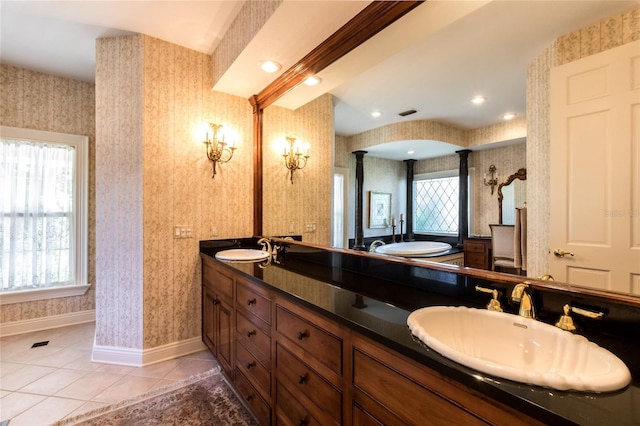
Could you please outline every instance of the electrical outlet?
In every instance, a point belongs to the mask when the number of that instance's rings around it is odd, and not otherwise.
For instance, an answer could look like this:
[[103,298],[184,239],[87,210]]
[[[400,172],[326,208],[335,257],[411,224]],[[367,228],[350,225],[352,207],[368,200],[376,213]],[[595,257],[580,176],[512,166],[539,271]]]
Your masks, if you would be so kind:
[[212,226],[211,229],[211,234],[213,237],[217,237],[218,235],[218,231],[217,226]]
[[308,233],[312,233],[316,232],[316,223],[307,223],[305,226],[305,232]]

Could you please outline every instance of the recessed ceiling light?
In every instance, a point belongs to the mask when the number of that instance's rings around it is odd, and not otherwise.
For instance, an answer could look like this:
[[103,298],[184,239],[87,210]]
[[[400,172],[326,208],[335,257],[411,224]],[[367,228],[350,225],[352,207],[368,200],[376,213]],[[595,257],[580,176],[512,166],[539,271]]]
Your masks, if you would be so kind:
[[262,60],[264,61],[260,61],[258,65],[259,65],[262,70],[268,73],[272,73],[277,71],[281,69],[281,65],[278,63],[272,60]]
[[381,116],[383,114],[379,111],[373,111],[371,114],[372,117],[377,118]]
[[407,152],[408,155],[412,155],[416,152],[414,150],[410,150],[408,151]]
[[506,113],[503,115],[503,119],[506,120],[510,120],[514,118],[515,118],[516,114],[514,113]]
[[319,77],[314,75],[314,76],[307,77],[304,81],[305,84],[309,86],[314,86],[320,83],[323,80]]
[[481,105],[487,101],[486,97],[481,96],[477,96],[473,98],[472,97],[471,102],[475,105]]

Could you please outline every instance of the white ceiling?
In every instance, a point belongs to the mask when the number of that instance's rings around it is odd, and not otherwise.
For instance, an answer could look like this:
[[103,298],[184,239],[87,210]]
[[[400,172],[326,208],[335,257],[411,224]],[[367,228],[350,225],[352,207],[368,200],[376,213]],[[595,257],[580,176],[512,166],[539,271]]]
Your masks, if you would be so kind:
[[[354,52],[320,73],[323,83],[313,88],[299,86],[278,101],[277,105],[295,108],[328,91],[336,97],[336,134],[349,135],[401,120],[434,119],[464,128],[475,128],[498,122],[503,113],[509,111],[525,116],[526,65],[558,36],[640,4],[640,0],[492,1],[429,0]],[[94,80],[95,38],[139,32],[208,54],[212,53],[242,7],[243,1],[0,1],[0,61],[6,64],[87,81]],[[275,77],[258,71],[257,62],[268,57],[279,61],[285,70],[366,6],[368,1],[285,0],[213,89],[248,98],[262,89]],[[419,141],[418,148],[425,151],[411,156],[418,159],[460,148],[431,141]],[[468,102],[473,95],[487,96],[485,106],[475,107]],[[414,108],[418,113],[402,118],[397,113]],[[374,108],[384,114],[375,120],[369,114]],[[381,146],[380,151],[399,152]]]

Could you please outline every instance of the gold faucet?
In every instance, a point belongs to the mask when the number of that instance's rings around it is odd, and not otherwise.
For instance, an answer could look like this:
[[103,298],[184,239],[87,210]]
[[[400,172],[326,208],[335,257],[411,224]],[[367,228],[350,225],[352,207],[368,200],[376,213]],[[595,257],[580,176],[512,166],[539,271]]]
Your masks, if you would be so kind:
[[369,252],[373,253],[374,252],[378,244],[380,245],[384,245],[386,243],[382,240],[376,240],[371,243],[369,248]]
[[511,299],[516,302],[520,302],[520,305],[518,315],[522,316],[522,317],[535,319],[535,311],[532,299],[530,295],[526,290],[530,284],[530,283],[526,281],[516,285],[513,290],[511,294]]

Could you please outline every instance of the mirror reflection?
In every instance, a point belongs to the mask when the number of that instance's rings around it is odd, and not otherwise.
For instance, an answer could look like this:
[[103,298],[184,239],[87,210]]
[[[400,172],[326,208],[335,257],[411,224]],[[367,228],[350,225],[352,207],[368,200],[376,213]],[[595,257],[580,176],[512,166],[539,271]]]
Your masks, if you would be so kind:
[[[415,192],[409,197],[407,181],[416,177],[431,179],[446,173],[458,176],[460,159],[456,151],[469,150],[468,236],[481,239],[490,237],[489,224],[514,221],[496,210],[497,195],[484,186],[482,177],[491,164],[495,164],[501,178],[526,166],[528,173],[527,181],[516,179],[503,189],[508,199],[503,201],[503,212],[526,202],[528,210],[527,234],[537,236],[528,240],[528,276],[537,277],[552,272],[555,260],[549,237],[555,213],[549,196],[551,168],[549,79],[553,69],[603,52],[582,50],[579,36],[608,37],[597,29],[634,21],[628,18],[638,14],[638,2],[552,2],[558,13],[549,12],[547,2],[502,2],[479,3],[434,27],[432,33],[417,35],[395,52],[387,52],[391,59],[370,60],[371,48],[356,49],[344,61],[370,64],[368,69],[349,74],[345,80],[323,88],[317,85],[309,103],[277,104],[264,109],[264,233],[269,235],[298,234],[307,242],[348,248],[356,233],[356,161],[353,151],[365,150],[363,194],[374,191],[392,194],[391,216],[397,218],[413,213],[412,225],[416,238],[422,238],[416,207]],[[306,168],[296,175],[296,183],[286,185],[286,170],[271,152],[271,141],[292,132],[291,136],[307,138],[314,154]],[[604,280],[592,286],[601,290],[640,294],[640,283],[626,277],[622,287],[613,287]],[[362,230],[366,241],[391,236],[393,230],[367,228],[365,220]],[[468,101],[487,87],[486,105],[493,109],[479,109]],[[331,82],[340,69],[338,64],[326,70],[322,82]],[[598,49],[607,50],[624,43],[620,41],[600,40]],[[382,98],[393,106],[376,119],[369,112],[383,110]],[[456,235],[435,232],[427,238],[456,240]],[[485,31],[469,37],[474,22],[482,22]],[[407,159],[415,159],[413,177],[407,178]],[[582,285],[583,274],[561,280]],[[633,215],[634,207],[629,205],[624,211],[637,223],[639,215]],[[519,63],[508,66],[501,63],[505,57],[518,59]],[[509,121],[501,120],[502,112],[513,112],[517,115]],[[410,69],[418,69],[419,80],[404,73]],[[493,75],[493,85],[479,77],[486,74]],[[429,58],[429,68],[419,68],[423,58]],[[292,91],[298,95],[310,89],[301,86]],[[629,258],[640,264],[640,254],[634,253]],[[390,72],[392,60],[404,59]],[[407,15],[416,15],[429,1]],[[409,48],[419,46],[423,49],[419,55]],[[571,251],[570,242],[565,242],[561,249]],[[389,32],[397,36],[397,26],[390,26]],[[421,92],[422,87],[431,88],[431,95]],[[518,101],[501,93],[517,94]],[[397,25],[408,28],[407,22],[402,19]],[[447,92],[435,100],[432,94]],[[589,224],[573,224],[589,230]],[[611,273],[597,266],[604,276]],[[437,1],[432,7],[447,7]],[[506,102],[513,102],[514,107],[508,109]],[[572,197],[565,195],[562,199],[569,202]],[[363,210],[368,211],[365,195]],[[627,273],[638,277],[638,270]],[[639,31],[628,28],[619,32]],[[491,68],[499,62],[502,68]]]
[[498,198],[499,224],[510,225],[514,225],[516,221],[516,209],[526,207],[526,169],[522,169],[507,178],[505,182],[498,185]]

